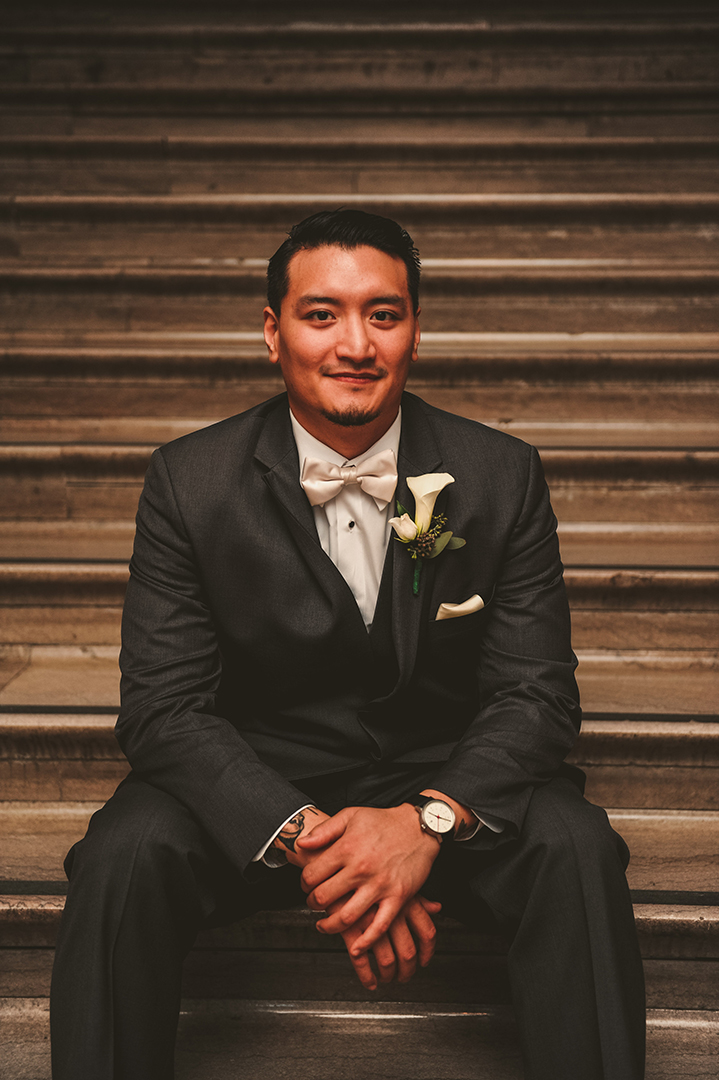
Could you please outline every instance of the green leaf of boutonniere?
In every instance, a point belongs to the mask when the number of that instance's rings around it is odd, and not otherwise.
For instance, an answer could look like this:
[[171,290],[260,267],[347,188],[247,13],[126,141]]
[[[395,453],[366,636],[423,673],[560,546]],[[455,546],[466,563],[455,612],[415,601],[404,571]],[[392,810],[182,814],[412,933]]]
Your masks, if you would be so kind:
[[408,514],[408,512],[400,502],[396,500],[396,505],[397,513],[400,517],[405,514]]
[[453,535],[451,531],[447,531],[442,533],[437,539],[431,552],[426,558],[431,559],[436,557],[449,545]]
[[462,547],[466,545],[466,540],[464,539],[450,534],[451,537],[447,544],[447,550],[455,550]]

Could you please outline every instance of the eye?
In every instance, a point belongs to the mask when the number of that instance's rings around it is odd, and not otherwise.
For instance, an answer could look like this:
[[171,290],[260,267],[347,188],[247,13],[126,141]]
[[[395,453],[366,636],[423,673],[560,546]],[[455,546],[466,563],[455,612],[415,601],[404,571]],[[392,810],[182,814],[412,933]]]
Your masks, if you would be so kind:
[[376,321],[384,323],[387,322],[396,321],[398,317],[393,311],[381,310],[373,313],[372,318]]
[[330,321],[333,317],[331,312],[324,310],[319,310],[310,313],[310,318],[319,322],[324,323]]

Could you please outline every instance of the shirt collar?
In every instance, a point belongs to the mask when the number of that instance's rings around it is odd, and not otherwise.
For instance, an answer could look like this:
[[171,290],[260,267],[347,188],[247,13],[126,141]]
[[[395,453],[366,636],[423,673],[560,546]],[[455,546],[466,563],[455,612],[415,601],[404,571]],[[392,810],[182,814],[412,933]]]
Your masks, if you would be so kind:
[[393,451],[397,459],[398,454],[401,430],[401,407],[397,417],[391,426],[375,443],[359,456],[348,459],[321,442],[308,432],[299,422],[290,409],[290,417],[293,434],[298,450],[300,470],[301,476],[306,457],[320,458],[333,464],[342,465],[358,465],[373,455],[388,449]]

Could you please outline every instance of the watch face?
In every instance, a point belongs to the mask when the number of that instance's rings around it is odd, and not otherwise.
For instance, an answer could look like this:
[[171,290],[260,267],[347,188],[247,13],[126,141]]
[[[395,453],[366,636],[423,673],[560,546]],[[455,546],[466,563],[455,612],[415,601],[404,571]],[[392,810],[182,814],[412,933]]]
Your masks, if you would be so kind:
[[448,804],[441,800],[433,799],[426,803],[422,809],[421,814],[426,826],[434,832],[438,834],[445,834],[453,830],[455,823],[455,816],[454,812]]

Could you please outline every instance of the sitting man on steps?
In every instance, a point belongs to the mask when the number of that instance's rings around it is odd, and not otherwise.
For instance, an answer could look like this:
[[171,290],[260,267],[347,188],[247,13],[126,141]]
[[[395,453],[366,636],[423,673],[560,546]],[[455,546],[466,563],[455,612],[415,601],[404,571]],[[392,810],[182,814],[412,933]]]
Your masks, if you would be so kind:
[[471,924],[498,927],[510,940],[508,967],[526,1074],[532,1080],[640,1080],[643,1074],[644,1014],[642,971],[624,870],[628,852],[601,809],[583,800],[580,773],[563,762],[578,733],[580,715],[554,519],[537,452],[519,440],[434,408],[403,390],[419,345],[419,259],[410,237],[393,221],[352,210],[316,214],[295,227],[270,261],[264,338],[288,392],[163,447],[152,458],[140,504],[123,624],[122,707],[116,734],[133,770],[68,855],[69,894],[58,943],[52,995],[54,1080],[165,1080],[172,1077],[182,966],[199,928],[307,900],[322,934],[340,934],[362,985],[409,979],[432,956],[439,905]]

